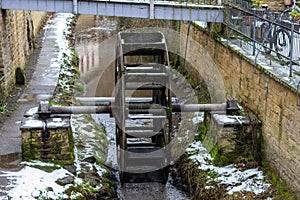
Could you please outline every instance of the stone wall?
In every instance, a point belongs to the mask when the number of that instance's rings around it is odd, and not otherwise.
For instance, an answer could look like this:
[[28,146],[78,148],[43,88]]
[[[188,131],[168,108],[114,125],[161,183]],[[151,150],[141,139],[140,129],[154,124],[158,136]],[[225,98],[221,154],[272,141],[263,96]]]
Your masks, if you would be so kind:
[[20,128],[22,132],[22,155],[25,160],[37,160],[48,161],[58,163],[65,165],[73,164],[74,160],[74,152],[73,150],[74,146],[73,135],[70,124],[70,117],[61,117],[47,118],[46,120],[40,119],[36,117],[30,117],[25,119]]
[[[203,146],[210,151],[214,159],[214,164],[218,166],[226,166],[231,164],[244,162],[247,167],[256,167],[256,161],[261,161],[261,154],[259,150],[261,146],[261,125],[259,121],[249,112],[240,111],[232,114],[235,115],[227,115],[215,113],[211,115],[211,120],[208,131],[206,134],[205,138],[202,142]],[[208,124],[205,126],[208,127]]]
[[34,45],[38,35],[39,30],[46,16],[46,13],[42,12],[21,11],[5,10],[1,10],[0,13],[0,74],[0,92],[1,98],[6,97],[15,85],[16,80],[16,71],[25,73],[24,72],[25,65],[29,55],[33,52]]
[[285,3],[288,4],[290,4],[289,0],[274,0],[272,1],[265,1],[265,4],[266,2],[269,6],[271,11],[281,11],[285,9],[286,7]]
[[[208,64],[203,65],[203,52],[205,49],[216,65],[223,78],[227,97],[233,97],[237,98],[239,102],[254,112],[262,122],[262,128],[264,143],[264,151],[266,160],[281,180],[287,183],[300,199],[300,194],[299,190],[300,184],[300,107],[296,105],[296,95],[295,88],[289,86],[278,79],[272,76],[265,70],[261,69],[257,69],[258,73],[254,73],[253,63],[243,55],[227,47],[222,43],[211,38],[209,34],[198,27],[192,26],[190,32],[190,37],[200,43],[198,50],[190,45],[188,49],[187,60],[195,60],[194,69],[187,68],[191,75],[200,76],[194,70],[201,67],[209,66]],[[182,35],[186,35],[188,24],[182,24]],[[195,80],[200,79],[195,76]]]

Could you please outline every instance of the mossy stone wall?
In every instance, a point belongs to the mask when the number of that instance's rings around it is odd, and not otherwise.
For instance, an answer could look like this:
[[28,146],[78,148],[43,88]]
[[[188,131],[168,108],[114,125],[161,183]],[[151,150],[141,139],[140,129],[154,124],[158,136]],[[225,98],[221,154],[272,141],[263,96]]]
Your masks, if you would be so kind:
[[[201,44],[201,49],[188,49],[187,59],[191,60],[196,59],[201,63],[202,56],[198,54],[205,49],[215,63],[223,78],[226,91],[231,91],[230,95],[238,99],[242,106],[249,108],[262,122],[263,146],[266,160],[282,181],[288,184],[291,189],[293,189],[299,199],[300,197],[300,140],[300,106],[296,106],[296,93],[293,89],[265,71],[257,69],[258,74],[253,72],[254,67],[252,63],[239,53],[232,50],[222,43],[214,39],[206,32],[197,27],[192,26],[190,30],[190,37]],[[188,26],[187,24],[182,24],[182,35],[186,35]],[[189,72],[193,70],[186,66]],[[197,73],[190,73],[193,77]],[[201,64],[195,67],[201,67]]]
[[20,128],[22,133],[22,156],[26,161],[35,160],[48,161],[65,165],[73,164],[74,160],[74,146],[73,137],[69,121],[69,118],[64,119],[64,123],[58,123],[55,125],[51,125],[44,129],[45,123],[43,120],[27,118],[24,123]]

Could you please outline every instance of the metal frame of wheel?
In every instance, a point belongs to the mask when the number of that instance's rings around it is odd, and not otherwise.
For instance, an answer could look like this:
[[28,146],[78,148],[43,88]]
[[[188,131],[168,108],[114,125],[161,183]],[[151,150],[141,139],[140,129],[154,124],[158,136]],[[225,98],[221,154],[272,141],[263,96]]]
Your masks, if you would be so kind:
[[[115,104],[117,109],[113,112],[116,120],[116,136],[117,152],[120,176],[122,186],[126,182],[139,182],[152,181],[166,183],[168,178],[169,168],[166,163],[168,163],[168,155],[161,155],[160,149],[164,149],[169,142],[172,127],[171,123],[172,119],[168,112],[172,107],[170,86],[169,59],[165,36],[160,32],[120,32],[118,35],[118,41],[116,50],[115,75],[115,82],[116,86],[115,95]],[[138,91],[138,89],[152,94],[151,100],[136,102],[128,101],[132,91]],[[142,120],[149,120],[153,127],[133,126],[129,125],[128,120],[131,124]],[[130,58],[138,57],[141,56],[146,60],[140,63],[130,62]],[[133,143],[129,142],[129,138],[134,138],[139,142]],[[142,143],[138,141],[146,137],[149,142]],[[147,63],[147,57],[151,61]]]

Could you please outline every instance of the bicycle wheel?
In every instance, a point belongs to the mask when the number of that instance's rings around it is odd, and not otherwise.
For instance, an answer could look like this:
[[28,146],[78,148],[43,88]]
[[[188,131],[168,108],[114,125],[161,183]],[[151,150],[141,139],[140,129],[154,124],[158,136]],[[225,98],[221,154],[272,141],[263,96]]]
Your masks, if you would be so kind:
[[270,28],[268,23],[265,22],[261,24],[260,29],[260,40],[265,52],[265,53],[270,54],[271,52],[270,32]]
[[291,52],[291,37],[288,31],[285,30],[280,28],[276,32],[276,48],[277,56],[280,60],[281,59],[281,55],[283,55],[287,57],[289,57]]

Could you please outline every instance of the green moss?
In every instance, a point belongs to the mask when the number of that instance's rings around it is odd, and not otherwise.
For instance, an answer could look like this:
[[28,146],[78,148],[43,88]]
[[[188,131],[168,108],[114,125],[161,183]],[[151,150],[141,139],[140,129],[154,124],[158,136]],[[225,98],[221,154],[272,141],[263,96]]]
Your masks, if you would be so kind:
[[295,9],[294,9],[290,12],[289,13],[292,18],[292,21],[295,22],[300,19],[300,13]]
[[213,27],[211,28],[213,28],[212,32],[214,37],[216,38],[220,37],[220,36],[222,33],[222,24],[220,23],[213,23]]
[[31,167],[42,170],[43,171],[50,173],[56,170],[61,168],[61,166],[59,165],[54,164],[52,165],[30,165]]
[[[74,194],[78,193],[82,195],[79,195],[83,197],[82,199],[97,199],[97,190],[93,187],[87,182],[85,182],[80,184],[78,183],[74,186],[72,186],[70,191]],[[71,195],[70,193],[69,195]]]
[[70,159],[72,162],[73,165],[75,159],[74,150],[74,139],[72,129],[70,128],[68,132],[69,144],[70,152],[69,150],[70,154]]
[[207,132],[208,129],[206,125],[202,123],[200,127],[199,127],[197,132],[195,138],[196,141],[200,141],[203,142],[206,136]]
[[263,162],[263,168],[265,175],[269,178],[271,182],[276,188],[278,192],[277,196],[273,199],[280,199],[293,200],[297,200],[296,196],[295,196],[285,183],[281,182],[277,177],[277,176],[272,169],[271,169],[269,164],[265,162]]
[[1,98],[0,101],[0,113],[2,114],[6,114],[8,111],[7,103],[5,98],[4,97],[3,99],[1,95],[2,100]]
[[[176,177],[180,176],[181,180],[181,183],[179,183],[183,186],[184,185],[189,187],[187,188],[192,200],[200,199],[202,200],[223,199],[225,198],[223,198],[226,192],[225,186],[217,184],[212,180],[218,176],[218,174],[217,173],[211,170],[205,170],[207,171],[199,170],[198,168],[198,164],[189,159],[187,154],[184,154],[176,163],[175,165],[177,174],[176,173]],[[206,186],[210,186],[207,189]],[[174,174],[171,175],[174,176]]]
[[231,152],[224,154],[220,154],[217,145],[216,145],[211,152],[211,154],[213,158],[213,162],[215,166],[226,166],[235,163],[238,157],[241,155],[241,151],[240,151],[236,149],[232,152]]
[[30,161],[36,159],[40,157],[40,153],[39,152],[35,152],[32,150],[28,150],[28,147],[24,145],[22,145],[22,155],[23,159],[27,160],[25,161]]

